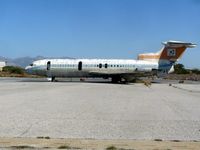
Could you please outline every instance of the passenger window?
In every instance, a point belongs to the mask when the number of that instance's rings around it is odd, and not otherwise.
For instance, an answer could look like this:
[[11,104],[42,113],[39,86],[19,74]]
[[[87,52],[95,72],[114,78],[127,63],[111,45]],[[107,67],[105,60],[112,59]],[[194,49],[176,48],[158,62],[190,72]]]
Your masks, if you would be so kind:
[[99,68],[102,68],[102,64],[99,64]]
[[107,62],[105,65],[105,68],[109,67],[108,66]]

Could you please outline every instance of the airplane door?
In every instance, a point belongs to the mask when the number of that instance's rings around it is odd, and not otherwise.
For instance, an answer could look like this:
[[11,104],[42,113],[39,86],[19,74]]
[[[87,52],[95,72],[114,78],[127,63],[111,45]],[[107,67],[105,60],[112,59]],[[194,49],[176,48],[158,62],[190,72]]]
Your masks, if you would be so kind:
[[78,70],[81,71],[82,69],[82,62],[81,60],[78,64]]
[[49,71],[51,67],[51,62],[49,60],[47,63],[47,71]]
[[47,63],[47,69],[46,67],[47,71],[47,77],[52,77],[51,72],[51,62],[49,60]]

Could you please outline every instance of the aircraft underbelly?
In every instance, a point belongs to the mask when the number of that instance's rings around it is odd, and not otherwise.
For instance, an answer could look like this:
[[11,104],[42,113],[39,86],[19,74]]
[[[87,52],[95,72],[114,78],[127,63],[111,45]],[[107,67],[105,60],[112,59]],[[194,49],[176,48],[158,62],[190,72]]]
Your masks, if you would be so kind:
[[108,70],[109,69],[102,69],[100,70],[96,69],[92,70],[86,69],[80,71],[76,69],[51,69],[51,76],[60,77],[94,77],[107,76],[115,74],[124,74],[128,73],[128,74],[136,72],[134,70],[124,69],[120,69],[116,70],[112,69]]
[[[141,69],[136,70],[135,68],[130,69],[126,68],[122,69],[108,69],[110,68],[103,69],[105,68],[97,69],[94,68],[92,69],[83,68],[82,70],[78,70],[78,68],[53,68],[53,67],[49,70],[48,70],[45,68],[36,71],[39,71],[35,74],[42,75],[58,77],[110,77],[118,75],[129,75],[127,76],[133,75],[135,76],[136,74],[144,72],[144,70],[142,71],[139,70]],[[150,72],[150,70],[147,71]]]
[[80,71],[72,69],[52,69],[51,71],[51,75],[57,77],[89,77],[89,75],[90,77],[89,72],[84,71]]

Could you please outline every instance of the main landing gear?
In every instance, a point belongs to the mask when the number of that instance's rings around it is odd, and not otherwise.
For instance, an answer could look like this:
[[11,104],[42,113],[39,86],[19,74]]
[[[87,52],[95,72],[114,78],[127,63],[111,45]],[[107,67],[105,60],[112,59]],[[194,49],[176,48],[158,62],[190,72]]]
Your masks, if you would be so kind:
[[111,82],[113,83],[117,83],[121,82],[121,78],[117,76],[114,77],[113,76]]
[[127,84],[128,82],[126,79],[122,78],[119,76],[116,76],[112,77],[112,78],[111,82],[114,83],[122,83]]

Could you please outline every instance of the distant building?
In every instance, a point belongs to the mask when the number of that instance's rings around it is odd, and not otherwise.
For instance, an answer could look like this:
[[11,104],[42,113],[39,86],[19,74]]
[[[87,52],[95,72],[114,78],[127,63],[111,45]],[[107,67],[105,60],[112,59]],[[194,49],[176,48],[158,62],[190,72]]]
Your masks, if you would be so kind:
[[5,67],[6,66],[6,62],[2,61],[0,61],[0,71],[2,71],[3,67]]

